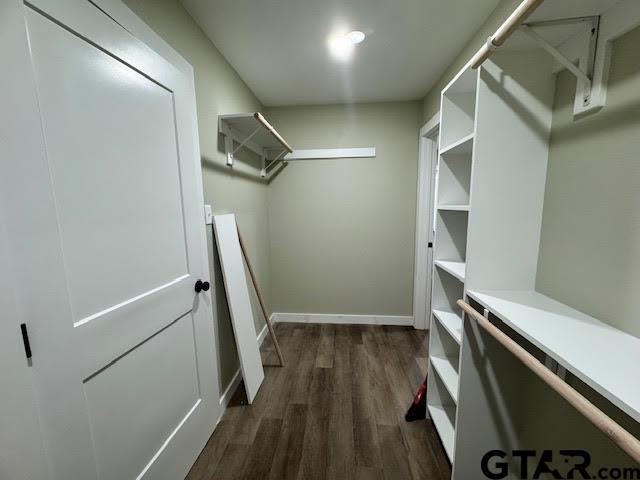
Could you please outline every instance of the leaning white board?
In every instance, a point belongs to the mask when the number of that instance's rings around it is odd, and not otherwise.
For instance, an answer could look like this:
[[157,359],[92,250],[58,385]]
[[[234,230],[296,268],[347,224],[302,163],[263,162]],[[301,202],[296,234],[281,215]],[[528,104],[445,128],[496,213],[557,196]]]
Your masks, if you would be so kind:
[[252,403],[264,378],[264,373],[257,338],[245,269],[236,226],[235,215],[231,214],[214,216],[214,227],[227,298],[235,336],[248,402]]

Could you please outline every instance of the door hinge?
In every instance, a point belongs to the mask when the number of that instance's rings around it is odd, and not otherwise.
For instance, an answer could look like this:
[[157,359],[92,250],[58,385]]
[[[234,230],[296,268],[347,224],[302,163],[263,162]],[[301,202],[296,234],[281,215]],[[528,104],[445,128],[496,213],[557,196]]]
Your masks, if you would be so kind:
[[26,324],[22,323],[20,326],[21,330],[23,343],[25,351],[26,357],[29,361],[32,357],[32,353],[29,338]]

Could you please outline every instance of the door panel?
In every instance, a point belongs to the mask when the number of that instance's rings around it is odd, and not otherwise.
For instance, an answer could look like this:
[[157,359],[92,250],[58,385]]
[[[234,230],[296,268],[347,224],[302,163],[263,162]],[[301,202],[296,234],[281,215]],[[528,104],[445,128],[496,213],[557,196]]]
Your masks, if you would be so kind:
[[100,478],[116,480],[134,478],[141,472],[168,437],[197,404],[200,398],[197,372],[193,325],[191,315],[186,315],[84,382],[84,388]]
[[28,19],[32,54],[58,217],[74,324],[79,325],[100,317],[101,312],[174,281],[187,273],[186,251],[172,93],[96,47],[30,9]]
[[23,7],[32,70],[21,73],[33,82],[37,103],[24,102],[25,112],[39,115],[24,139],[30,145],[41,145],[41,155],[34,153],[2,167],[3,196],[14,206],[8,222],[16,268],[17,296],[31,333],[34,354],[32,370],[45,443],[54,479],[81,479],[178,478],[184,476],[211,433],[220,412],[211,310],[208,296],[194,293],[195,280],[203,277],[204,230],[197,146],[194,141],[191,80],[139,41],[87,0],[34,0]]

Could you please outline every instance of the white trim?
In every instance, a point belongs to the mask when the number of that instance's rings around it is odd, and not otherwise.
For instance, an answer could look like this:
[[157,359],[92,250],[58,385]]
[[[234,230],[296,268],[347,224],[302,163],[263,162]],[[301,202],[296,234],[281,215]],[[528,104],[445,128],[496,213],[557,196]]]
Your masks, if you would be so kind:
[[414,326],[414,321],[413,316],[396,316],[374,315],[311,314],[309,313],[274,313],[272,316],[276,322],[300,323],[317,324],[337,324],[348,325],[352,324],[365,325]]
[[232,397],[239,385],[242,379],[242,375],[239,367],[231,381],[225,390],[220,397],[219,402],[223,409],[227,409],[226,408]]
[[324,159],[351,158],[376,158],[376,147],[366,147],[364,148],[345,148],[323,149],[305,149],[293,150],[293,152],[284,156],[285,161],[305,160]]
[[438,112],[420,129],[417,190],[416,223],[413,305],[414,327],[421,330],[429,329],[429,322],[431,306],[431,288],[433,253],[433,249],[427,248],[428,243],[433,241],[433,223],[435,204],[435,181],[438,156],[438,136],[440,121],[440,113]]
[[[258,346],[261,347],[268,333],[268,329],[266,323],[265,323],[264,327],[258,335],[257,338]],[[271,318],[273,318],[273,315],[271,315]]]
[[[242,379],[241,369],[238,368],[233,377],[231,381],[222,394],[219,400],[219,402],[223,409],[226,409],[231,398],[235,392],[239,385]],[[258,346],[262,345],[268,333],[268,329],[266,323],[263,328],[257,337]],[[273,321],[274,315],[271,315],[272,323]]]
[[440,122],[440,112],[438,112],[427,122],[426,122],[420,130],[420,137],[425,137],[433,135],[436,128],[439,128]]

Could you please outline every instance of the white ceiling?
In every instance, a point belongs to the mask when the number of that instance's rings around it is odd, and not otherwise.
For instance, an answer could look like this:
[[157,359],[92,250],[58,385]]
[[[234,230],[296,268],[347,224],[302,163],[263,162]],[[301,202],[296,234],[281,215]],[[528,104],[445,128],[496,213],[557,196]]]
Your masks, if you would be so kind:
[[[496,6],[500,0],[181,0],[186,8],[263,104],[267,106],[342,103],[417,99],[423,97]],[[340,29],[347,31],[357,29],[367,33],[367,39],[358,46],[351,61],[341,64],[331,58],[326,45],[327,36]]]

